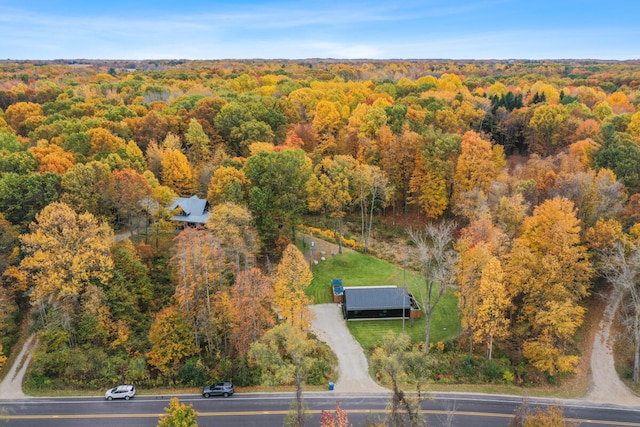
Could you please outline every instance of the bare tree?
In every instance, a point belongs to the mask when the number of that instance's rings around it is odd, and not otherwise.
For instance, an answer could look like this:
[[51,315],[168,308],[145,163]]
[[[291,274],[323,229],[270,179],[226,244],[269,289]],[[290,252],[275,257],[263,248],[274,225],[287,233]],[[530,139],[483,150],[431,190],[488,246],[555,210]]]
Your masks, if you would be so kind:
[[636,244],[629,244],[619,243],[614,251],[606,257],[606,261],[602,264],[603,275],[613,286],[615,290],[613,298],[620,298],[620,310],[623,316],[623,323],[628,334],[634,345],[634,357],[633,380],[636,385],[639,381],[640,361],[640,247]]
[[455,401],[447,403],[445,408],[445,412],[442,416],[438,417],[440,421],[440,425],[444,427],[454,427],[453,421],[456,414],[457,408],[457,401],[453,400]]
[[[423,354],[419,344],[412,346],[410,337],[405,334],[396,334],[390,331],[383,337],[382,345],[376,347],[371,357],[372,368],[378,377],[391,385],[392,395],[387,407],[389,411],[388,423],[393,427],[406,427],[408,422],[408,427],[427,427],[426,418],[421,408],[422,402],[427,396],[421,388],[427,383],[433,364],[433,358]],[[407,393],[401,388],[407,384],[413,384],[416,388],[416,393]]]
[[368,253],[373,223],[373,213],[376,208],[384,208],[387,203],[390,189],[387,177],[379,167],[364,164],[357,168],[357,172],[358,200],[360,205],[362,229],[362,244],[364,253]]
[[457,259],[457,253],[454,248],[454,236],[455,224],[451,222],[443,222],[438,224],[428,223],[422,231],[409,229],[408,233],[411,239],[415,242],[417,250],[416,259],[416,265],[424,283],[424,287],[420,286],[420,297],[425,317],[425,353],[429,352],[430,325],[431,317],[436,307],[448,289],[452,288],[455,284],[455,267]]

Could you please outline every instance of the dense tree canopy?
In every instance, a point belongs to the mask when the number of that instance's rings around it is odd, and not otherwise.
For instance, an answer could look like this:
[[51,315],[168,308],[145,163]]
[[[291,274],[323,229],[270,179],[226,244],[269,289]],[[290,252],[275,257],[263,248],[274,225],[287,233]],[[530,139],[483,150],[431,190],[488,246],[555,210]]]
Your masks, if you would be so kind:
[[[58,61],[0,61],[0,181],[2,313],[14,313],[36,308],[41,342],[33,371],[33,383],[75,386],[94,384],[101,378],[135,380],[142,384],[194,384],[212,377],[230,377],[245,384],[257,384],[259,371],[248,359],[249,348],[277,324],[308,325],[306,287],[313,277],[301,250],[300,225],[323,227],[322,236],[422,271],[425,309],[431,311],[439,288],[456,282],[463,339],[471,356],[505,360],[511,370],[525,362],[528,367],[517,381],[572,372],[579,358],[574,339],[587,313],[585,305],[611,242],[637,233],[640,216],[640,77],[634,61],[325,61],[157,61],[85,61],[78,65]],[[403,230],[453,222],[446,243],[447,276],[428,269],[435,236],[415,235],[409,240]],[[195,195],[208,202],[208,223],[180,230],[169,209],[177,196],[189,198]],[[7,316],[5,331],[17,331],[18,317]],[[6,356],[17,337],[2,337]],[[424,253],[408,264],[412,250]]]

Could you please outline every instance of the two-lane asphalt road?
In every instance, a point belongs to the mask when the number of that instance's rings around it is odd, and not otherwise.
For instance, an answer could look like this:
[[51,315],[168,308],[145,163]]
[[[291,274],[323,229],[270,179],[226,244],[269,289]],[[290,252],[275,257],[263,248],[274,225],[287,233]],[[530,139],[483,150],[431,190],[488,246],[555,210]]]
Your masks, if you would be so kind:
[[[23,427],[45,426],[50,427],[101,427],[126,426],[155,427],[168,404],[171,396],[137,396],[129,401],[106,401],[101,398],[38,398],[13,401],[0,401],[0,426]],[[294,396],[289,393],[250,393],[235,395],[229,398],[215,398],[205,399],[196,395],[177,395],[182,403],[191,404],[198,412],[198,423],[200,427],[213,426],[253,426],[260,427],[281,426]],[[424,402],[423,408],[431,426],[446,425],[446,419],[453,417],[453,425],[457,427],[506,427],[516,408],[522,403],[522,399],[514,397],[460,394],[434,394],[433,398]],[[385,415],[389,395],[374,394],[362,395],[323,392],[304,394],[311,416],[307,426],[318,426],[321,410],[334,411],[337,402],[348,412],[349,420],[355,427],[364,425],[366,419],[377,420]],[[565,417],[579,422],[581,426],[617,426],[640,427],[640,408],[631,408],[611,405],[595,405],[577,401],[564,401]],[[557,404],[557,401],[530,398],[527,402],[531,405]]]

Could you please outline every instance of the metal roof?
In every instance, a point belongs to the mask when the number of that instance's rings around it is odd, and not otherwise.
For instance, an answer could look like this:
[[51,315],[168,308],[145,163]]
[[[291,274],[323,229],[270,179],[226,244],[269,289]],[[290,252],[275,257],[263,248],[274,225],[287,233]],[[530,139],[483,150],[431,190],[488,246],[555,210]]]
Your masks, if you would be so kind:
[[189,198],[177,198],[169,208],[171,212],[179,207],[183,211],[184,215],[178,215],[171,218],[172,220],[185,222],[206,224],[209,216],[209,212],[207,212],[207,199],[201,199],[194,195]]
[[349,287],[344,289],[344,303],[347,311],[360,310],[373,310],[396,309],[411,309],[411,304],[407,288],[390,287],[386,286],[378,287]]

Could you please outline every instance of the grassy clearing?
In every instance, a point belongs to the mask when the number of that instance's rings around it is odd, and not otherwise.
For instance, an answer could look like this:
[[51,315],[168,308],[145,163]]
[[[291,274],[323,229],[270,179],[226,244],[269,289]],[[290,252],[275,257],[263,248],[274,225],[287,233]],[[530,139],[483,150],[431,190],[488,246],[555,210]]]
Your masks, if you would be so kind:
[[314,280],[307,290],[307,295],[311,296],[316,304],[332,302],[331,287],[331,280],[335,278],[342,279],[344,286],[359,286],[392,285],[402,286],[406,283],[417,281],[417,277],[414,272],[406,271],[402,269],[379,259],[356,252],[346,252],[342,254],[330,257],[325,261],[312,267]]
[[[413,272],[378,259],[355,252],[346,252],[329,258],[325,261],[313,267],[314,280],[307,290],[307,294],[313,298],[315,303],[332,303],[331,286],[331,279],[336,278],[342,279],[344,286],[359,286],[388,285],[407,286],[419,301],[419,292],[420,276]],[[432,342],[445,341],[457,335],[459,328],[457,298],[450,291],[440,302],[432,317],[430,336]],[[359,320],[346,322],[350,331],[366,351],[381,341],[381,337],[388,331],[399,333],[403,331],[403,320]],[[424,314],[420,319],[404,321],[404,331],[411,336],[413,343],[424,340]]]

